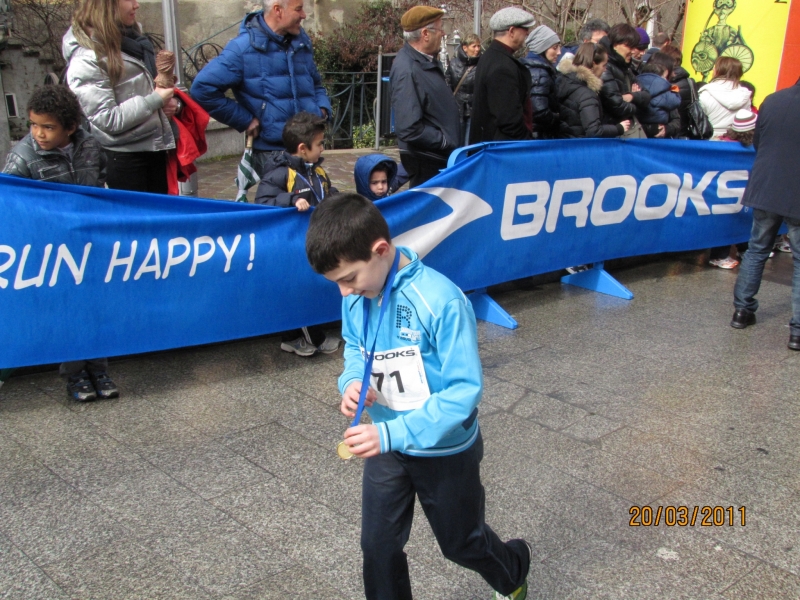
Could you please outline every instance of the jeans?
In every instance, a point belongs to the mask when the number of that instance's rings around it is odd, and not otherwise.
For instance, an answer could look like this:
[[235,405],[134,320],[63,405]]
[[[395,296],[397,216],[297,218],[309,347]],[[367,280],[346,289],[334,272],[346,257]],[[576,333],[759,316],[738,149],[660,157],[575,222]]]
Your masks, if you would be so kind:
[[67,379],[72,376],[78,375],[81,371],[85,370],[90,373],[99,373],[107,371],[108,367],[108,358],[98,358],[94,359],[72,361],[61,363],[59,370],[59,374],[62,378]]
[[276,158],[282,154],[282,150],[274,151],[267,150],[263,151],[253,150],[253,167],[260,181],[266,173],[264,173],[267,162],[274,157]]
[[167,167],[167,151],[118,152],[106,149],[107,167],[107,184],[108,188],[161,194],[168,195]]
[[361,546],[363,553],[363,570],[366,599],[371,600],[408,600],[412,598],[407,559],[404,549],[411,529],[416,494],[445,557],[480,574],[493,589],[507,595],[523,584],[529,570],[530,554],[524,540],[514,540],[504,543],[484,521],[485,505],[485,491],[480,481],[479,466],[484,452],[481,434],[470,448],[457,454],[439,457],[415,457],[394,451],[366,459],[363,473]]
[[734,292],[734,306],[738,309],[742,308],[754,312],[758,309],[758,301],[755,297],[759,290],[765,264],[773,247],[776,235],[782,223],[786,222],[788,226],[788,238],[791,246],[794,266],[792,284],[792,317],[790,323],[791,335],[800,335],[800,220],[788,218],[769,212],[754,208],[754,215],[749,246],[740,265]]

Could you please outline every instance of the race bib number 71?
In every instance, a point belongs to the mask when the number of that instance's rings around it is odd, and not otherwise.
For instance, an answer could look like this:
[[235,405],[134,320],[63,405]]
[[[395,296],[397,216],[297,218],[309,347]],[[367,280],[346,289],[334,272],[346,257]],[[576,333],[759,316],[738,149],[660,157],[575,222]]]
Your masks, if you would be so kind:
[[397,411],[406,411],[418,408],[424,404],[429,397],[430,393],[419,346],[405,346],[382,352],[376,352],[371,373],[371,386],[376,390],[378,395],[377,402]]

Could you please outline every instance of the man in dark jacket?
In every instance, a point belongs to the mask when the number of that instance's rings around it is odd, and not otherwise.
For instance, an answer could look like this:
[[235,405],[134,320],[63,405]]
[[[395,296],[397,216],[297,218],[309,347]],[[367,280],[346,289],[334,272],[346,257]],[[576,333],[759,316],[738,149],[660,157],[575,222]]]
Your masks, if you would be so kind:
[[[270,156],[283,150],[282,134],[285,123],[298,112],[307,112],[328,118],[331,114],[331,105],[314,62],[311,41],[300,24],[306,15],[303,9],[303,0],[264,0],[264,10],[247,15],[242,22],[238,36],[229,42],[221,54],[202,69],[193,82],[191,96],[216,120],[254,137],[254,166],[260,178],[264,175],[264,165]],[[227,89],[232,89],[235,100],[225,96]]]
[[732,328],[742,329],[756,322],[755,314],[759,302],[755,297],[758,292],[765,264],[773,247],[775,238],[783,221],[788,225],[788,238],[794,258],[794,270],[792,290],[792,316],[790,323],[789,349],[800,351],[800,199],[797,193],[797,157],[800,152],[800,79],[794,86],[769,95],[761,105],[755,130],[754,145],[757,153],[748,184],[742,201],[743,205],[753,208],[753,224],[748,248],[741,263],[734,291],[735,310],[731,323]]
[[406,42],[397,54],[390,72],[390,78],[396,131],[402,164],[410,177],[410,188],[418,186],[434,176],[445,167],[450,153],[460,145],[461,130],[458,105],[446,81],[442,67],[437,57],[444,32],[442,28],[442,10],[427,6],[415,6],[407,11],[400,20]]
[[473,115],[470,133],[471,141],[478,142],[532,139],[533,125],[533,115],[530,97],[531,75],[527,68],[514,57],[514,53],[523,47],[528,34],[535,24],[534,16],[518,7],[508,7],[496,12],[490,20],[490,27],[494,33],[494,38],[489,48],[482,57],[476,70],[475,91],[473,102]]
[[635,119],[638,107],[646,107],[650,101],[650,94],[640,89],[635,82],[635,77],[630,65],[634,51],[639,44],[640,37],[635,28],[625,23],[613,25],[609,33],[608,40],[610,46],[608,61],[602,78],[603,86],[600,95],[607,122],[618,123],[624,120],[631,120]]

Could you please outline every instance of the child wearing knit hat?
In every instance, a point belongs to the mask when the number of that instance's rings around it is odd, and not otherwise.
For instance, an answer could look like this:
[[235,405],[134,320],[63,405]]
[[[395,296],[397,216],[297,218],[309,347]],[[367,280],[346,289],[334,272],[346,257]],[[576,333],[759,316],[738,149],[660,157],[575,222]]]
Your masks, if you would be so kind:
[[754,136],[757,119],[757,114],[748,109],[740,109],[736,114],[732,125],[727,131],[725,135],[720,137],[720,141],[738,141],[744,146],[748,147],[753,145]]

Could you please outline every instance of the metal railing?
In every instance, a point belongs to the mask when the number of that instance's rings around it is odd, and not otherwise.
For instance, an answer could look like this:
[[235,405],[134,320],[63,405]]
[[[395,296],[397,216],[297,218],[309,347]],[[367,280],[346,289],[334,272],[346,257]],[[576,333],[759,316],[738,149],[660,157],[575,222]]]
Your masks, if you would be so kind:
[[333,108],[333,122],[327,137],[331,148],[370,147],[374,144],[375,128],[375,101],[377,94],[377,73],[349,72],[325,72],[321,74]]

